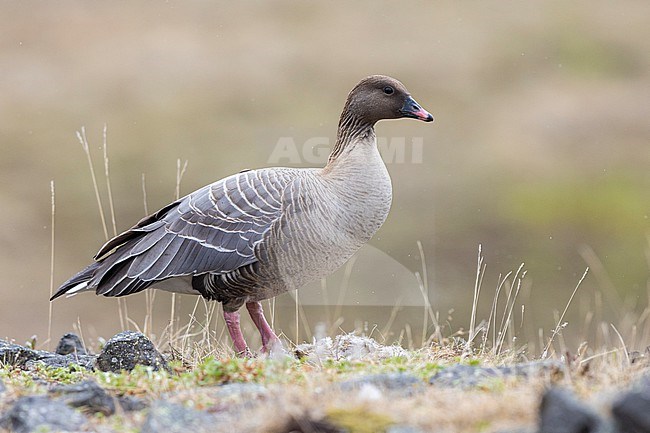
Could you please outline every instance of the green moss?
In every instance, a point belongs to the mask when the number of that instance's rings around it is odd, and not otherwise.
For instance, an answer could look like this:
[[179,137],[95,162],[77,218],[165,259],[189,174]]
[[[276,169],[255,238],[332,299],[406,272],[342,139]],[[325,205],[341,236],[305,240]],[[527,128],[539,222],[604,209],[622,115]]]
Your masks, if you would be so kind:
[[235,358],[222,360],[212,357],[208,357],[190,372],[181,375],[183,380],[187,380],[201,386],[235,382],[256,382],[265,377],[265,362],[260,360]]
[[372,412],[362,407],[350,409],[333,409],[327,412],[327,419],[334,424],[344,428],[350,433],[380,433],[385,432],[387,428],[391,426],[395,422],[391,418],[386,415]]
[[154,372],[153,367],[138,365],[130,372],[125,371],[120,373],[104,372],[96,372],[95,377],[100,385],[113,390],[120,394],[145,394],[150,393],[156,395],[175,389],[180,384],[180,380],[179,376],[168,373],[163,370]]
[[490,428],[491,424],[489,421],[485,420],[481,420],[475,424],[474,429],[477,432],[481,432],[486,431]]
[[81,381],[88,376],[89,371],[82,367],[72,363],[69,367],[55,367],[57,368],[50,367],[36,363],[34,367],[31,371],[31,374],[36,375],[41,378],[51,382],[66,384],[76,383]]
[[74,365],[67,367],[49,367],[43,364],[35,363],[33,368],[27,371],[7,365],[0,367],[0,378],[2,382],[11,387],[17,389],[20,393],[31,394],[39,394],[45,391],[46,385],[50,383],[67,384],[80,382],[91,373],[81,367]]
[[445,368],[444,366],[436,362],[427,362],[420,367],[416,370],[416,374],[422,378],[427,379],[438,372]]

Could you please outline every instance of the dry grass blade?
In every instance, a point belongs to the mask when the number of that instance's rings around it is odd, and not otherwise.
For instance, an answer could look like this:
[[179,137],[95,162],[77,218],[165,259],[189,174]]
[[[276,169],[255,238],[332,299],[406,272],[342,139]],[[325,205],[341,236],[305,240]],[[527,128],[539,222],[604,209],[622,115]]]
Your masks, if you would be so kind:
[[269,300],[268,301],[268,305],[270,310],[270,314],[271,318],[270,323],[271,328],[274,329],[275,323],[275,315],[276,299],[275,297]]
[[107,126],[108,125],[104,124],[103,133],[103,154],[106,182],[111,220],[113,231],[113,236],[117,236],[117,228],[116,223],[115,210],[113,201],[113,197],[110,178],[110,173],[109,166],[110,168],[107,145],[108,147],[107,136]]
[[142,173],[141,178],[141,184],[142,188],[143,200],[144,212],[145,216],[149,215],[148,204],[147,198],[146,181],[145,173]]
[[[422,272],[422,279],[416,271],[415,275],[418,280],[418,287],[422,295],[424,304],[423,313],[422,345],[424,346],[431,338],[437,339],[439,342],[442,338],[440,327],[437,318],[431,306],[429,295],[428,274],[426,260],[423,247],[421,242],[417,240],[418,249],[420,257]],[[428,319],[430,318],[434,326],[434,330],[431,337],[427,338],[428,324]]]
[[[113,236],[117,236],[117,229],[115,211],[110,175],[110,164],[108,154],[107,125],[104,123],[103,134],[103,152],[104,172],[106,180],[106,185],[112,226],[113,232]],[[123,323],[132,321],[129,317],[128,306],[126,298],[117,298],[118,310],[122,326],[122,330],[126,329]],[[144,327],[146,331],[146,322]]]
[[[51,202],[51,233],[50,270],[49,293],[51,299],[54,289],[54,278],[55,256],[55,209],[56,211],[55,202],[55,184],[53,180],[50,182]],[[53,303],[49,301],[48,310],[48,327],[46,343],[51,342],[51,336],[53,313]]]
[[[383,330],[379,331],[382,336],[388,335],[393,325],[399,311],[401,307],[402,298],[400,297],[397,302],[393,307],[389,316],[389,318],[386,324],[382,329]],[[431,339],[433,337],[434,333],[432,335]]]
[[542,360],[548,356],[548,351],[550,348],[554,339],[558,334],[563,326],[562,322],[567,311],[579,287],[586,277],[589,271],[589,267],[587,267],[584,272],[573,291],[567,303],[563,312],[557,322],[557,324],[550,338],[543,351],[542,356]]
[[176,185],[175,188],[175,196],[176,200],[180,199],[180,191],[182,179],[184,175],[188,165],[188,160],[185,160],[181,167],[181,159],[177,159]]
[[[504,315],[502,318],[502,324],[499,333],[499,338],[497,338],[497,343],[494,349],[495,353],[497,354],[501,353],[506,336],[511,323],[512,323],[514,307],[516,300],[521,288],[522,280],[526,273],[523,269],[524,263],[522,263],[514,274],[513,281],[509,290],[504,311]],[[514,295],[512,295],[513,289],[515,286],[515,279],[516,281],[516,289]]]
[[485,348],[487,344],[487,340],[489,337],[489,331],[492,326],[492,348],[495,348],[497,343],[497,326],[496,326],[498,311],[498,303],[502,288],[505,283],[509,277],[513,273],[510,270],[505,276],[499,275],[497,281],[497,286],[493,300],[491,309],[490,314],[488,318],[488,323],[485,331],[484,338],[483,348]]
[[336,307],[334,311],[333,317],[336,318],[329,331],[330,334],[334,333],[343,320],[339,321],[341,317],[341,312],[343,305],[343,303],[349,287],[349,284],[353,267],[357,260],[357,256],[355,255],[346,263],[340,292],[336,303]]
[[[175,190],[175,199],[178,200],[180,199],[180,191],[182,179],[187,168],[188,164],[188,159],[181,165],[181,161],[180,157],[177,161],[176,181]],[[177,293],[172,293],[170,315],[169,324],[170,330],[170,334],[174,334],[175,331],[176,313]]]
[[485,268],[484,259],[482,255],[482,245],[478,244],[477,265],[473,299],[468,338],[466,344],[465,351],[470,354],[472,343],[477,334],[476,325],[476,319],[479,297]]
[[[101,197],[87,138],[84,126],[82,126],[80,131],[77,131],[77,137],[86,156],[92,180],[95,195],[102,224],[103,232],[105,238],[108,242],[109,236],[103,203]],[[113,225],[113,233],[117,236],[117,232],[114,213],[114,209],[110,187],[109,164],[107,149],[107,143],[106,124],[103,133],[104,146],[103,150],[104,154],[104,164],[107,186],[109,193],[109,204]],[[118,299],[117,302],[121,328],[124,331],[128,322],[128,313],[125,301]]]
[[630,363],[630,359],[628,350],[624,340],[622,336],[618,330],[614,325],[610,323],[610,325],[616,334],[622,346],[623,352],[625,356],[628,366]]
[[295,344],[298,344],[299,342],[299,305],[298,290],[294,290],[296,291],[293,293],[295,309],[294,313],[295,315]]
[[81,127],[81,131],[77,131],[77,137],[87,158],[87,160],[91,176],[96,199],[101,220],[105,239],[108,240],[109,236],[106,222],[104,214],[104,210],[93,165],[85,130],[85,127]]

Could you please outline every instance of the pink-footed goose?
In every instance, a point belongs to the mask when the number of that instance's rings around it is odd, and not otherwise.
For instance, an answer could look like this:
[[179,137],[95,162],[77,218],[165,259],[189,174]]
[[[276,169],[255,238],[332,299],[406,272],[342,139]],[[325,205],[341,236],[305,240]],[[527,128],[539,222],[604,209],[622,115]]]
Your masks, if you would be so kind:
[[306,283],[328,275],[345,263],[380,227],[388,215],[392,197],[391,180],[377,148],[374,126],[377,121],[407,117],[429,122],[434,118],[414,100],[401,82],[386,76],[376,75],[362,79],[349,94],[339,121],[336,143],[324,168],[267,168],[241,172],[206,186],[166,206],[108,242],[99,250],[93,263],[61,285],[52,298],[92,290],[97,294],[112,297],[128,295],[152,287],[175,292],[200,295],[207,299],[222,302],[225,320],[236,351],[240,354],[250,353],[241,331],[239,309],[244,303],[261,336],[264,351],[280,341],[265,319],[260,301],[300,287]]

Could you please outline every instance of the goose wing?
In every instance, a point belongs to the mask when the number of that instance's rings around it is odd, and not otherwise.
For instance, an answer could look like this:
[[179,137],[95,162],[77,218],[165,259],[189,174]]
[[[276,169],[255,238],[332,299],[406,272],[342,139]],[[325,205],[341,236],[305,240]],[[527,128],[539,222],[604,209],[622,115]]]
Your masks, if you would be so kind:
[[173,277],[210,273],[223,274],[257,261],[254,251],[255,245],[262,240],[263,235],[282,214],[283,191],[295,176],[295,169],[263,169],[238,173],[202,188],[148,216],[133,227],[106,243],[94,257],[97,261],[62,285],[53,297],[78,290],[93,290],[105,296],[123,296],[140,291],[157,282]]

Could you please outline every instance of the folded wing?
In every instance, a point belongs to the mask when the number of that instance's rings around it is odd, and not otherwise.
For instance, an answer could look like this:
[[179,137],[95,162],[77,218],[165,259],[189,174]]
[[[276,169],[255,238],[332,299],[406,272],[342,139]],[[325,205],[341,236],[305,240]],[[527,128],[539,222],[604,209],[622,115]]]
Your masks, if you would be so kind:
[[258,260],[254,253],[255,245],[262,241],[264,234],[281,215],[283,191],[295,175],[292,169],[264,169],[239,173],[202,188],[147,217],[130,229],[106,243],[97,254],[95,262],[62,285],[53,297],[57,297],[69,292],[92,290],[106,296],[123,296],[140,291],[159,281],[175,277],[209,273],[224,274]]

